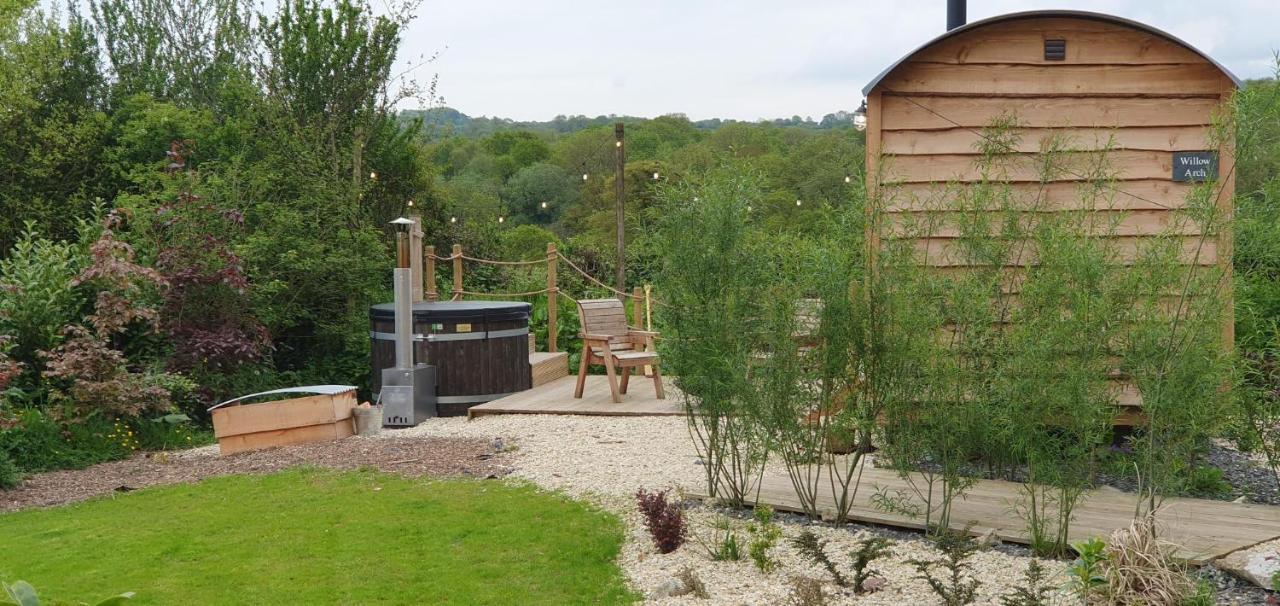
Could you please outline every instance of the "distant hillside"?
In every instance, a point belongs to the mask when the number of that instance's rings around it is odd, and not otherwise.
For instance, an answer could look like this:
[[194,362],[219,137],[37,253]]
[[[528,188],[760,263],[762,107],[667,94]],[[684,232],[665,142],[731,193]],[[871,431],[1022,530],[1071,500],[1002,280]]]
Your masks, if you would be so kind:
[[[520,121],[495,117],[472,117],[448,106],[423,110],[405,110],[398,113],[402,120],[422,119],[428,132],[437,131],[467,137],[488,135],[498,131],[515,130],[564,134],[618,122],[642,122],[649,119],[614,115],[590,117],[581,115],[571,116],[558,116],[549,121]],[[853,127],[853,111],[840,110],[826,115],[818,122],[811,118],[796,116],[751,122],[735,120],[709,119],[690,122],[698,129],[713,130],[725,125],[734,123],[767,124],[783,127],[794,127],[817,130]],[[670,114],[684,119],[684,114]]]

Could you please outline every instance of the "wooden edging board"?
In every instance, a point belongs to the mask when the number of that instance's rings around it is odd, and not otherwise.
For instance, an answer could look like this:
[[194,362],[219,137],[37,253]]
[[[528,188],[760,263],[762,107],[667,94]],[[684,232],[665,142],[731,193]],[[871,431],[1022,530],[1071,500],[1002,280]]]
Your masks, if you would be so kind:
[[356,405],[356,394],[354,390],[330,395],[325,394],[268,402],[226,406],[215,409],[211,412],[217,441],[222,455],[286,445],[340,439],[354,434],[352,411]]

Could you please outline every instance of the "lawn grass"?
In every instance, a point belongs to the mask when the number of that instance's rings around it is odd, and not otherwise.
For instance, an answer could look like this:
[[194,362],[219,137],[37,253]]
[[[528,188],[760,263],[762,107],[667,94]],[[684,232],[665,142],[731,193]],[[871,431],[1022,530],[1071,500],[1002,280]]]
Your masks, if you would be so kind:
[[346,472],[301,469],[263,476],[229,476],[192,484],[154,488],[47,510],[30,510],[0,516],[0,580],[27,580],[46,598],[89,601],[125,591],[137,592],[134,604],[610,604],[634,602],[615,563],[624,534],[617,517],[531,487],[479,480],[413,480],[371,471]]

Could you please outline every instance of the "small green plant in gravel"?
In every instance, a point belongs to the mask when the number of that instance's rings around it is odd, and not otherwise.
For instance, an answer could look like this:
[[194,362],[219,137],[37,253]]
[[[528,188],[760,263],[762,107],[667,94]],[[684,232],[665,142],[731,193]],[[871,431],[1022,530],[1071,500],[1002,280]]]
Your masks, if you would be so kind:
[[[967,532],[962,533],[942,530],[932,539],[935,546],[944,556],[939,560],[912,559],[907,562],[917,569],[917,578],[925,581],[944,606],[962,606],[974,603],[980,582],[970,574],[971,565],[966,561],[977,550],[977,545],[967,536]],[[934,569],[943,568],[944,574],[935,576]]]
[[859,541],[857,548],[850,553],[854,572],[853,581],[853,588],[856,593],[862,593],[875,590],[870,582],[874,579],[874,570],[869,567],[872,562],[889,554],[891,542],[887,539],[882,537],[872,537]]
[[1103,571],[1103,565],[1106,559],[1106,544],[1102,539],[1095,537],[1086,541],[1075,543],[1072,547],[1077,552],[1077,556],[1068,569],[1068,588],[1083,601],[1088,602],[1089,598],[1106,586],[1107,581]]
[[699,533],[694,533],[695,538],[703,548],[711,559],[715,561],[739,561],[742,557],[742,547],[732,522],[727,516],[719,515],[709,526],[713,535],[710,540],[705,540]]
[[1225,480],[1221,469],[1208,466],[1192,467],[1187,473],[1186,486],[1186,492],[1191,495],[1206,498],[1228,498],[1232,491],[1231,485]]
[[1033,559],[1024,574],[1022,584],[1015,586],[1012,591],[1000,597],[1002,606],[1051,606],[1053,587],[1047,583],[1048,575],[1046,570],[1039,560]]
[[757,505],[753,513],[753,521],[747,526],[750,537],[748,552],[753,562],[760,571],[768,573],[774,570],[777,566],[777,561],[770,556],[769,552],[776,544],[782,533],[778,524],[774,522],[774,510],[766,505]]
[[822,566],[832,577],[835,583],[841,587],[848,587],[849,583],[847,578],[841,573],[836,565],[825,552],[826,540],[819,539],[817,535],[810,530],[805,529],[792,542],[793,547],[812,563]]
[[857,549],[850,552],[854,574],[852,578],[846,577],[826,553],[827,540],[820,539],[811,530],[805,530],[792,541],[792,545],[808,560],[823,567],[831,576],[838,586],[851,588],[857,593],[864,593],[876,590],[871,581],[876,578],[870,564],[875,560],[889,554],[890,541],[882,537],[872,537],[859,541]]

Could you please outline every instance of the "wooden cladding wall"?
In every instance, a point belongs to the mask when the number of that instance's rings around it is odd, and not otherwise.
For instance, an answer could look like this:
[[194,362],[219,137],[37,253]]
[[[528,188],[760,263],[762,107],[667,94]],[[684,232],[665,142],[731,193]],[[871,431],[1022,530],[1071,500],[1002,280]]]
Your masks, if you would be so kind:
[[[1198,52],[1169,37],[1120,20],[1076,15],[1011,17],[959,30],[913,53],[880,78],[868,92],[867,162],[869,187],[888,213],[885,234],[869,234],[872,247],[878,246],[880,237],[912,237],[924,263],[941,271],[964,271],[968,263],[957,251],[958,232],[951,204],[978,181],[1007,182],[1017,209],[1030,213],[1095,210],[1107,238],[1114,238],[1123,261],[1132,257],[1144,238],[1170,235],[1182,239],[1184,264],[1221,266],[1228,272],[1231,247],[1229,231],[1199,247],[1201,228],[1180,218],[1193,184],[1172,181],[1174,152],[1218,151],[1219,204],[1228,207],[1234,194],[1231,142],[1218,146],[1210,136],[1216,116],[1236,87],[1232,77]],[[1096,182],[1100,166],[1109,172],[1108,188],[1083,196],[1081,187]],[[1064,59],[1046,59],[1045,40],[1066,40]],[[983,147],[1002,151],[996,168],[979,169]],[[1000,121],[1010,130],[995,146],[982,130]],[[1005,268],[1017,274],[1037,260],[1029,254]],[[1045,149],[1056,149],[1052,170],[1042,170]],[[1229,313],[1222,333],[1228,346],[1233,338]],[[1136,404],[1136,395],[1127,391],[1123,404]],[[1221,295],[1228,310],[1231,302],[1229,286]]]

